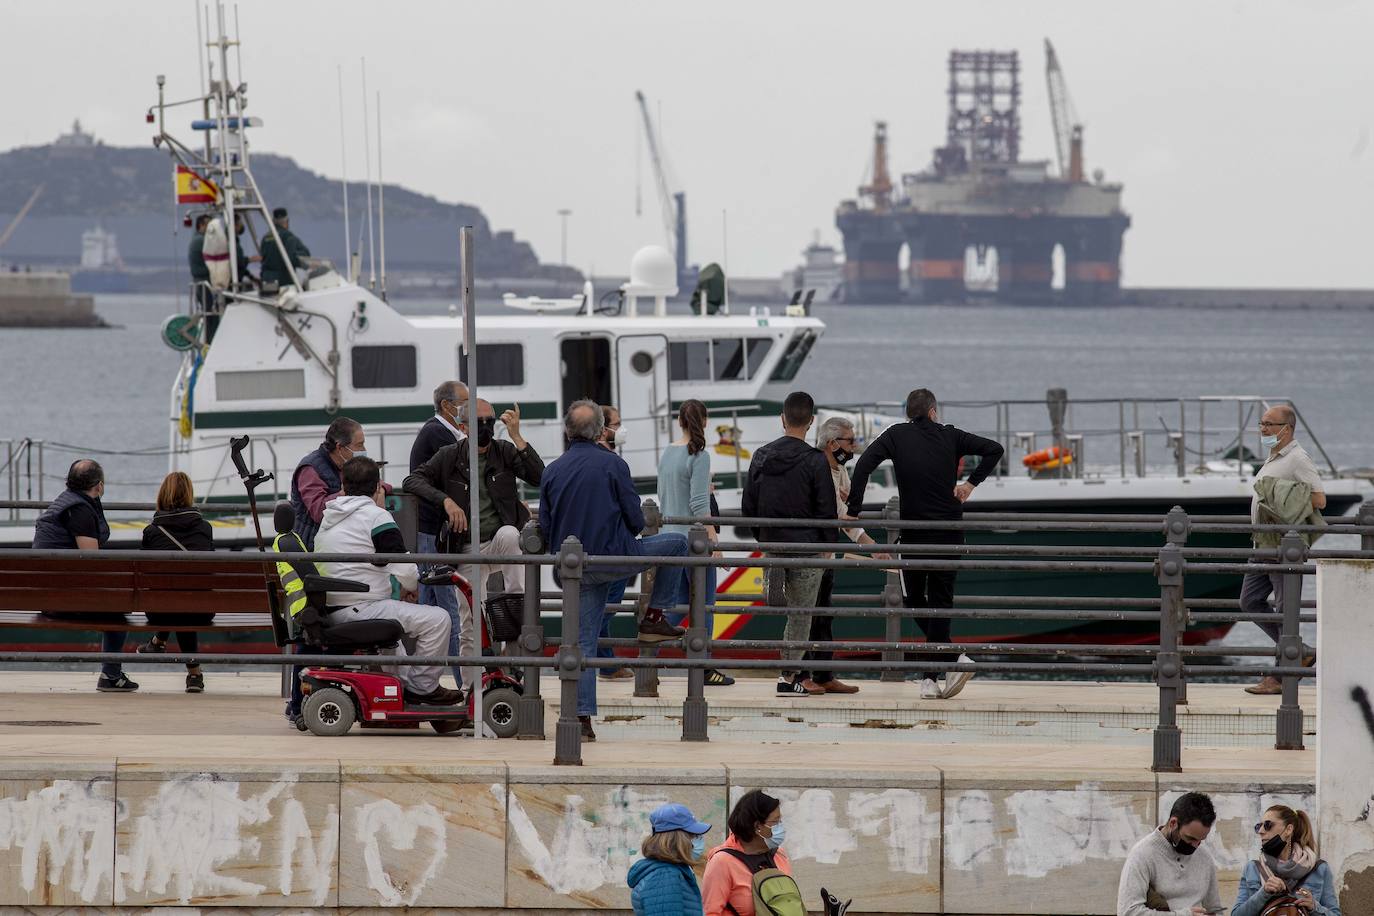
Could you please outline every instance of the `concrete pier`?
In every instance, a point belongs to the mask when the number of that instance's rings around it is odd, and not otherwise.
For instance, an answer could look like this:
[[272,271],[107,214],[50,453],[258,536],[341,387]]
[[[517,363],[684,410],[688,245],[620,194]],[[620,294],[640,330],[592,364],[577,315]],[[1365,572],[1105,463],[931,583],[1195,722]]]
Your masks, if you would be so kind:
[[[179,673],[136,674],[144,688],[136,695],[95,695],[87,673],[7,673],[0,699],[0,908],[81,907],[81,911],[144,912],[149,907],[182,907],[180,914],[246,906],[262,912],[365,911],[403,907],[550,913],[589,908],[623,910],[630,904],[624,876],[647,829],[647,813],[665,800],[682,801],[715,827],[708,842],[720,841],[730,800],[751,787],[765,787],[782,798],[796,877],[813,909],[821,886],[855,900],[853,913],[1111,914],[1121,862],[1135,839],[1156,825],[1175,793],[1191,788],[1212,792],[1222,819],[1208,846],[1222,867],[1223,896],[1230,899],[1254,844],[1250,826],[1275,799],[1312,810],[1316,752],[1278,752],[1261,747],[1185,747],[1182,776],[1151,773],[1148,740],[1002,742],[985,734],[968,739],[847,741],[851,727],[834,735],[798,722],[793,735],[730,736],[713,724],[713,741],[691,745],[615,723],[597,724],[601,740],[583,747],[584,767],[552,767],[552,741],[484,740],[420,732],[355,732],[338,739],[318,738],[286,729],[271,674],[236,675],[209,671],[204,695],[181,694]],[[1077,708],[1133,709],[1150,690],[1129,685],[1047,685],[974,681],[960,699],[943,705],[991,708],[1046,691],[1049,706],[1067,707],[1071,690],[1082,699]],[[1250,703],[1236,686],[1193,687],[1190,708],[1239,709]],[[884,692],[911,688],[867,682],[849,704],[893,705]],[[603,708],[629,703],[607,685]],[[665,680],[665,705],[676,697],[674,681]],[[728,689],[709,696],[723,710]]]

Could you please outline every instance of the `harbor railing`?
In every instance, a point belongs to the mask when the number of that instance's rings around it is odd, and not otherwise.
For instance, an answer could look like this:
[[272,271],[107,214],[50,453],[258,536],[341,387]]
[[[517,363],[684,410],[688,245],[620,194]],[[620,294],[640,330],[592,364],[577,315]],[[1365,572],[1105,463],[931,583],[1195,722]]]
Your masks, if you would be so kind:
[[[1310,561],[1329,558],[1374,558],[1374,506],[1364,506],[1354,519],[1321,526],[1252,525],[1244,516],[1189,516],[1179,507],[1164,516],[973,516],[959,521],[926,522],[899,519],[895,503],[855,520],[661,517],[651,500],[645,502],[650,531],[663,524],[688,525],[686,557],[589,556],[576,536],[550,546],[532,521],[522,533],[522,554],[507,556],[467,554],[311,554],[316,563],[524,564],[527,581],[520,632],[512,656],[387,657],[388,666],[504,666],[524,668],[523,692],[518,709],[518,738],[543,739],[546,733],[539,672],[551,668],[559,679],[559,718],[554,727],[554,764],[575,765],[583,761],[576,689],[584,671],[626,667],[636,671],[636,693],[656,691],[657,670],[686,670],[687,689],[682,708],[682,741],[709,741],[709,707],[704,690],[706,669],[720,665],[722,653],[838,652],[852,655],[822,662],[835,673],[870,673],[895,681],[920,672],[972,672],[1029,676],[1150,678],[1160,691],[1151,767],[1160,772],[1182,771],[1182,735],[1177,716],[1189,678],[1245,679],[1272,676],[1283,682],[1275,729],[1276,749],[1303,749],[1303,714],[1298,695],[1299,680],[1316,674],[1305,656],[1298,626],[1316,617],[1302,614],[1301,577],[1316,570]],[[647,650],[633,639],[597,640],[598,646],[641,648],[639,657],[596,658],[579,643],[582,582],[588,571],[623,571],[628,579],[646,569],[691,571],[682,639]],[[746,608],[753,615],[817,615],[882,618],[886,628],[882,641],[831,640],[713,639],[707,629],[706,573],[709,567],[763,569],[770,585],[759,595],[730,595],[731,600],[764,601]],[[970,596],[950,608],[906,607],[901,584],[902,571],[952,571],[1152,576],[1160,597]],[[1156,622],[1159,636],[1155,645],[927,642],[902,639],[901,620],[933,618]],[[1162,545],[904,544],[900,539],[906,531],[1083,531],[1162,536]],[[868,570],[885,576],[880,596],[836,595],[835,606],[786,607],[781,600],[778,569]],[[866,528],[886,533],[886,542],[869,545],[710,541],[705,525],[765,528],[799,524],[819,528]],[[1241,576],[1250,572],[1283,576],[1282,600],[1275,613],[1240,613],[1233,599],[1186,597],[1189,576]],[[138,658],[150,664],[267,665],[358,665],[356,655],[169,653]],[[1182,635],[1191,623],[1248,621],[1279,622],[1278,646],[1185,646]],[[5,550],[0,559],[88,559],[94,565],[149,558],[146,551]],[[0,651],[0,665],[128,661],[119,653]],[[1191,535],[1257,532],[1280,535],[1275,549],[1189,545]],[[744,656],[728,660],[730,670],[774,672],[814,666],[814,662]],[[242,563],[257,553],[159,552],[158,561]],[[1359,550],[1311,550],[1303,536],[1318,533],[1359,535]],[[535,586],[548,566],[555,571],[559,590],[550,594]],[[546,636],[544,610],[556,611],[561,631],[556,639]],[[1218,655],[1270,660],[1266,663],[1220,664],[1206,659]],[[970,664],[956,660],[961,653],[996,657]],[[641,582],[639,593],[626,596],[644,606],[650,590]],[[681,658],[652,655],[668,645],[681,650]]]

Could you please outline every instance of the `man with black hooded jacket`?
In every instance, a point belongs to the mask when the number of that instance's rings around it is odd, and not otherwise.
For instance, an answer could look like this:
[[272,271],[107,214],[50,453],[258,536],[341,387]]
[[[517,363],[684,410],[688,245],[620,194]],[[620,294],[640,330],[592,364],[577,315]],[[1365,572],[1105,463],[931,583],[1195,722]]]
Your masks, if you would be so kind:
[[[825,455],[805,441],[815,415],[815,401],[806,392],[792,392],[785,401],[782,416],[784,435],[754,451],[743,492],[741,510],[745,517],[804,519],[837,519],[837,504],[833,480]],[[823,572],[817,568],[768,569],[768,574],[783,577],[783,598],[785,607],[814,607]],[[822,545],[838,541],[838,529],[797,525],[753,529],[759,542],[784,542]],[[824,688],[796,678],[796,671],[782,671],[776,688],[777,694],[801,696],[825,693]],[[802,641],[809,637],[810,615],[788,615],[783,640]],[[784,660],[801,660],[803,649],[782,651]],[[816,553],[790,553],[786,556],[816,556]]]

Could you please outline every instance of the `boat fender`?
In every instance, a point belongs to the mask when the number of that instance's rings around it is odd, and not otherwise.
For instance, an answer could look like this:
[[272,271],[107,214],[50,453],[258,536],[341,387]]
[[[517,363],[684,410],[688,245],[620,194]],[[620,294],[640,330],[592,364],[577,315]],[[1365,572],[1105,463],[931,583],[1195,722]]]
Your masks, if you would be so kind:
[[202,249],[203,257],[210,275],[210,282],[215,289],[226,289],[231,283],[231,268],[229,256],[229,241],[223,219],[212,219],[207,225]]
[[1022,460],[1024,466],[1029,468],[1058,467],[1062,464],[1066,464],[1072,462],[1072,456],[1068,449],[1054,446],[1025,455]]

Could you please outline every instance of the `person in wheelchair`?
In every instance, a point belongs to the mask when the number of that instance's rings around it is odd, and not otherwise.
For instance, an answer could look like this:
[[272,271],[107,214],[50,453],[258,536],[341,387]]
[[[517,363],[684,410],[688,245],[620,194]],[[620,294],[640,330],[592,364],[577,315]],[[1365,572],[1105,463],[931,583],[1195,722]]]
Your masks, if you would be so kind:
[[[414,641],[416,655],[445,656],[449,642],[450,620],[445,609],[416,603],[419,584],[418,567],[412,563],[343,562],[317,564],[326,577],[350,580],[368,586],[366,593],[328,591],[325,601],[329,611],[322,626],[326,643],[331,625],[346,622],[383,619],[399,621],[407,637]],[[399,528],[385,508],[379,467],[372,459],[360,456],[349,459],[341,468],[342,494],[327,505],[314,546],[315,553],[407,553]],[[441,666],[392,666],[385,669],[403,681],[407,704],[452,705],[461,701],[461,691],[440,687]],[[405,647],[398,645],[391,654],[405,655]],[[393,580],[398,588],[400,599],[393,597]]]

